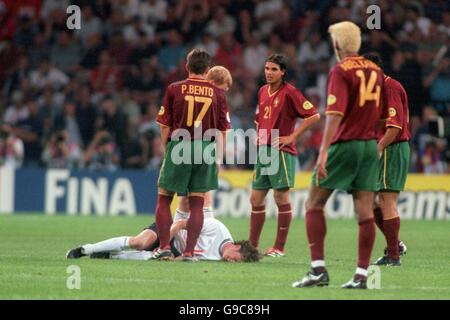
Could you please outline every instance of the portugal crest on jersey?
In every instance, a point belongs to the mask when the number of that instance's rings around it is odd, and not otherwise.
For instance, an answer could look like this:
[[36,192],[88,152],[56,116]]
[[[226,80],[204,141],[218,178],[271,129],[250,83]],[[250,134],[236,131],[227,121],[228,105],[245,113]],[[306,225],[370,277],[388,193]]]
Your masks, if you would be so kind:
[[279,97],[275,98],[274,102],[274,106],[275,108],[278,107],[279,103],[279,98],[277,98]]

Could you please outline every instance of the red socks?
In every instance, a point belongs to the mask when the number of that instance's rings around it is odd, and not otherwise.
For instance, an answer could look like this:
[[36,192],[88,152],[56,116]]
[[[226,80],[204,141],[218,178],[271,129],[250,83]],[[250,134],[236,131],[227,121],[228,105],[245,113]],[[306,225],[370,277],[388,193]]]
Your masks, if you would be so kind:
[[250,234],[249,239],[252,245],[256,247],[257,248],[258,247],[260,235],[265,221],[265,206],[252,206],[251,216],[250,223]]
[[389,258],[394,259],[399,259],[398,237],[399,233],[400,225],[400,219],[398,216],[392,219],[384,220],[383,224],[384,226],[384,232],[387,243],[387,254]]
[[285,244],[287,239],[289,228],[292,219],[292,215],[291,206],[290,203],[278,206],[278,217],[277,234],[275,243],[274,248],[281,251],[284,251]]
[[367,270],[370,263],[370,259],[375,240],[376,231],[375,228],[374,219],[370,218],[359,223],[358,246],[358,267]]
[[204,198],[199,196],[189,196],[190,217],[187,222],[187,234],[186,247],[183,254],[190,255],[192,256],[195,247],[203,225],[204,216],[203,213]]
[[384,235],[387,243],[387,249],[388,257],[392,259],[399,259],[398,242],[398,238],[400,226],[400,220],[399,215],[392,219],[384,220],[383,217],[382,211],[380,208],[376,208],[374,211],[375,222]]
[[378,207],[374,209],[374,216],[375,222],[380,231],[384,234],[383,218],[383,214],[381,208]]
[[306,230],[308,240],[311,253],[311,260],[314,261],[320,260],[324,260],[324,241],[326,234],[326,223],[324,214],[323,210],[317,209],[311,209],[307,210],[305,218]]
[[158,233],[159,240],[161,249],[170,249],[170,228],[172,224],[172,216],[170,211],[170,207],[173,197],[174,196],[170,196],[158,194],[158,198],[155,216]]

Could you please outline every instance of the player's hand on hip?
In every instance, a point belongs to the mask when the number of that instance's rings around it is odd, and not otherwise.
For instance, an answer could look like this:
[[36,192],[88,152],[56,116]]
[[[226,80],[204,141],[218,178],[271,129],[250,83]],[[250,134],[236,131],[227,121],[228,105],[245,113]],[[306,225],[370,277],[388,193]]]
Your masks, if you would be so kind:
[[317,174],[319,179],[323,179],[327,177],[326,163],[327,163],[328,152],[326,151],[321,151],[319,154],[317,162]]
[[274,138],[272,143],[272,147],[279,150],[283,148],[284,146],[289,145],[294,142],[295,138],[291,135],[288,136],[283,136]]

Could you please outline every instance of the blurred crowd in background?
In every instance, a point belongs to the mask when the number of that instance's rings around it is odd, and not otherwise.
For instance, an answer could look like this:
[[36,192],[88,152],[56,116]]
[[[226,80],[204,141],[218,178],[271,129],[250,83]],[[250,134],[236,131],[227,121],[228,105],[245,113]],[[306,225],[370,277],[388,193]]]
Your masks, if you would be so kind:
[[[336,62],[327,34],[328,25],[343,20],[353,20],[363,29],[362,53],[373,51],[380,53],[383,59],[385,73],[402,82],[409,96],[412,156],[410,172],[449,173],[450,154],[447,140],[436,136],[430,130],[429,122],[438,116],[448,117],[450,108],[450,3],[446,0],[398,1],[332,0],[96,0],[0,0],[0,164],[17,167],[81,168],[113,170],[120,168],[158,169],[163,157],[156,118],[167,84],[186,78],[185,55],[194,47],[205,48],[214,58],[215,63],[231,70],[234,84],[227,94],[233,128],[253,129],[258,88],[264,84],[263,69],[265,60],[270,53],[283,52],[289,59],[288,81],[298,87],[323,114],[326,102],[327,77],[330,67]],[[320,124],[298,140],[300,170],[313,170],[322,137],[324,122],[323,118]],[[367,6],[377,4],[381,9],[381,30],[366,30]],[[66,8],[73,3],[81,8],[81,30],[68,30]],[[245,142],[228,151],[238,158],[246,157]],[[251,168],[251,165],[229,165],[224,168]]]

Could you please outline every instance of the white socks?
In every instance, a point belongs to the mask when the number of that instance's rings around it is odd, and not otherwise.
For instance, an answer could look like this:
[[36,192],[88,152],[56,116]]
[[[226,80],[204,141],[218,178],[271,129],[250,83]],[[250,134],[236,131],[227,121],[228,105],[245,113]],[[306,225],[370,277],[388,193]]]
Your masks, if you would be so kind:
[[367,278],[368,274],[368,271],[365,269],[357,267],[355,273],[362,276]]
[[111,259],[128,260],[142,260],[146,261],[151,259],[153,256],[153,252],[149,251],[142,251],[138,250],[134,251],[124,251],[116,253],[111,254],[110,257]]
[[119,237],[113,238],[92,244],[87,244],[82,246],[83,253],[87,255],[98,252],[102,252],[121,251],[129,248],[129,241],[130,237],[122,236],[123,237]]
[[[174,219],[174,221],[181,220],[187,220],[189,217],[189,212],[183,212],[178,209],[176,209],[176,213]],[[214,218],[214,212],[211,207],[205,207],[203,208],[204,218]]]
[[312,268],[325,267],[325,261],[323,260],[316,260],[311,262],[311,266]]

